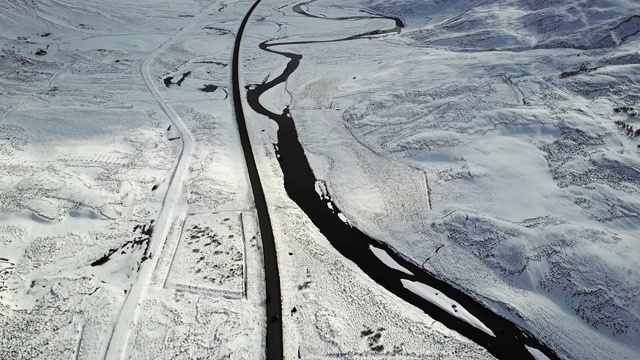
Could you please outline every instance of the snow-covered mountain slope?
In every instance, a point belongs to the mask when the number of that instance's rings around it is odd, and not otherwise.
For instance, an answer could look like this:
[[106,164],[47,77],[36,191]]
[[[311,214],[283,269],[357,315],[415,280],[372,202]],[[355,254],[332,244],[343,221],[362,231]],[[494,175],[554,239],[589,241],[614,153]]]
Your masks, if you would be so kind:
[[445,46],[468,51],[507,50],[525,50],[535,48],[562,48],[601,49],[613,47],[638,39],[640,27],[640,16],[637,12],[638,5],[636,1],[592,0],[557,1],[553,0],[518,0],[498,1],[494,0],[450,1],[411,1],[401,0],[381,1],[373,0],[364,5],[377,12],[402,16],[413,28],[404,35],[425,45],[434,46]]
[[387,36],[385,40],[303,46],[295,48],[304,56],[300,69],[290,77],[287,90],[292,93],[292,112],[317,176],[328,183],[329,191],[350,221],[430,271],[475,294],[477,298],[532,331],[564,357],[576,359],[635,359],[640,351],[640,303],[635,300],[640,292],[640,121],[638,116],[640,91],[640,3],[631,1],[422,1],[393,0],[347,4],[317,2],[309,6],[320,14],[348,6],[401,17],[410,25],[398,36]]

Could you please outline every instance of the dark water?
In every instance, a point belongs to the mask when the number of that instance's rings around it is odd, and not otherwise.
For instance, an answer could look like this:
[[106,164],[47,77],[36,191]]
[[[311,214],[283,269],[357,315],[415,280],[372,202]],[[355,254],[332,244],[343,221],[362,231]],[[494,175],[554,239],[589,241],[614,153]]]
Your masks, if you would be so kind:
[[[299,141],[295,122],[287,106],[280,114],[269,111],[259,101],[261,95],[275,86],[284,82],[298,67],[303,56],[295,53],[275,50],[280,45],[315,44],[373,38],[400,32],[404,25],[400,19],[369,14],[368,15],[333,18],[326,18],[307,13],[302,7],[312,2],[308,2],[294,6],[293,11],[302,15],[332,21],[351,21],[361,19],[388,19],[395,25],[385,30],[377,30],[333,40],[280,42],[266,41],[259,45],[261,50],[283,56],[288,62],[284,72],[267,82],[247,86],[247,100],[252,109],[276,122],[278,126],[277,138],[278,142],[274,145],[278,160],[284,176],[284,184],[287,194],[307,215],[340,254],[354,263],[372,279],[397,296],[421,309],[434,319],[465,336],[486,349],[493,355],[500,359],[530,359],[534,357],[526,350],[525,345],[538,349],[552,359],[557,359],[555,353],[528,333],[509,321],[497,315],[483,305],[453,286],[426,272],[420,267],[399,257],[382,242],[372,238],[339,218],[340,211],[331,200],[330,194],[319,195],[316,191],[317,180],[314,175]],[[443,295],[454,300],[493,332],[495,337],[473,326],[408,290],[402,284],[402,279],[422,283],[437,289],[439,296]],[[413,275],[390,268],[375,256],[370,250],[371,246],[384,250],[399,264]],[[386,351],[383,346],[375,347],[381,352]],[[454,307],[451,311],[455,314],[459,311]]]
[[205,85],[204,87],[199,89],[201,91],[211,93],[216,91],[219,87],[215,85]]
[[208,93],[212,93],[216,91],[217,89],[221,89],[225,94],[224,100],[226,100],[228,98],[229,94],[227,90],[225,88],[218,86],[210,84],[209,84],[199,89],[200,91]]
[[176,83],[176,85],[181,86],[181,85],[187,77],[191,75],[191,71],[186,71],[188,72],[183,73],[181,77]]
[[207,60],[203,60],[205,61],[199,61],[194,63],[199,64],[213,64],[223,67],[225,67],[229,65],[226,63],[215,61]]
[[174,85],[182,86],[181,85],[187,77],[191,75],[191,71],[187,71],[181,75],[181,77],[178,81],[174,83],[173,81],[174,77],[172,76],[167,77],[163,79],[163,81],[166,87],[169,88],[173,85],[176,84]]

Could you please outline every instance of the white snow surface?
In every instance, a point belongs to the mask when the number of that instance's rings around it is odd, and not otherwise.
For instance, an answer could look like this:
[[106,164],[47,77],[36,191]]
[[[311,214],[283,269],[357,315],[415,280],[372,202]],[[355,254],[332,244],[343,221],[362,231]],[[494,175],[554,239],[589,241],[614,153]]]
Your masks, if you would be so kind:
[[438,290],[432,287],[417,281],[402,279],[401,281],[404,287],[423,298],[451,314],[451,315],[460,319],[468,323],[482,331],[490,335],[495,337],[495,334],[480,321],[459,304],[442,293]]
[[[454,0],[450,1],[376,0],[350,2],[321,0],[308,5],[309,11],[328,16],[361,15],[361,9],[403,17],[408,26],[401,34],[366,40],[286,47],[303,55],[301,65],[287,81],[262,97],[270,110],[289,106],[314,173],[341,219],[371,235],[536,335],[565,359],[636,359],[640,349],[640,242],[640,156],[639,152],[640,2],[633,0]],[[262,358],[264,348],[264,296],[260,241],[230,99],[230,61],[235,31],[252,1],[156,1],[0,0],[0,259],[0,359],[132,357]],[[490,358],[485,351],[389,294],[340,257],[285,194],[273,148],[277,129],[270,120],[249,112],[247,120],[274,224],[282,281],[286,357],[310,357]],[[286,59],[257,49],[261,41],[277,38],[284,40],[333,39],[393,25],[383,20],[345,21],[306,18],[290,12],[295,1],[265,0],[251,21],[243,45],[242,83],[256,84],[283,71]],[[214,247],[210,232],[235,236],[227,257],[198,246],[198,223]],[[163,222],[148,240],[140,230],[162,215]],[[90,266],[113,249],[119,250],[104,265]],[[220,86],[212,94],[198,91],[206,85]],[[202,270],[207,263],[220,262],[213,272]],[[171,75],[174,83],[168,88],[162,81]],[[180,86],[174,82],[190,71]]]
[[[41,359],[170,358],[181,355],[196,358],[260,358],[264,356],[264,290],[259,235],[256,227],[249,185],[230,99],[230,60],[235,32],[251,1],[148,1],[0,0],[0,168],[3,174],[0,183],[0,359]],[[213,93],[199,91],[206,85],[219,86]],[[176,78],[168,88],[162,80],[169,76]],[[187,73],[180,85],[174,84]]]
[[[344,2],[321,0],[307,6],[315,14],[358,15],[361,9],[403,17],[408,25],[400,35],[388,35],[377,39],[280,47],[303,55],[302,61],[285,86],[270,91],[269,98],[288,105],[317,180],[323,182],[333,202],[350,223],[467,293],[533,334],[564,358],[573,359],[635,359],[640,351],[640,302],[635,300],[640,289],[640,155],[638,146],[640,69],[638,18],[640,4],[636,1],[524,1],[520,0],[444,1],[383,0]],[[255,43],[272,38],[266,29],[274,28],[281,40],[319,40],[348,36],[374,28],[392,27],[391,20],[338,21],[304,18],[265,4],[261,14],[284,24],[278,27],[264,23],[255,34]],[[247,48],[247,58],[260,57],[255,76],[247,75],[249,82],[259,83],[270,70],[277,75],[286,59]],[[275,142],[275,127],[270,126],[264,143]]]

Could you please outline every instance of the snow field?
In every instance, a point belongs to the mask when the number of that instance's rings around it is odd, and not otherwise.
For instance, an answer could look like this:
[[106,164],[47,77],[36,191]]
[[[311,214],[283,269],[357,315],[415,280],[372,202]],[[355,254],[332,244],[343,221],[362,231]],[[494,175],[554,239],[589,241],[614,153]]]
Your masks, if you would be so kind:
[[[622,23],[628,36],[634,20],[626,21],[638,9],[634,2],[615,3],[603,1],[593,8],[583,3],[536,2],[537,9],[524,2],[404,2],[365,3],[371,9],[407,17],[410,26],[399,37],[389,36],[382,40],[291,46],[287,48],[303,55],[302,63],[286,84],[287,93],[276,89],[268,96],[292,99],[290,107],[301,141],[318,180],[327,186],[336,205],[351,223],[433,273],[457,285],[519,325],[531,331],[565,358],[636,358],[639,312],[633,298],[638,285],[636,233],[638,225],[638,140],[635,136],[638,76],[637,35],[630,35],[623,42],[605,39]],[[307,39],[326,39],[320,28],[335,36],[333,22],[306,18],[304,26],[293,16],[282,18],[281,36],[305,37],[298,29],[312,28]],[[576,20],[563,28],[542,24],[536,29],[526,19],[543,18],[551,13]],[[313,13],[335,12],[344,5],[318,1],[311,5]],[[519,9],[501,13],[501,7]],[[257,74],[251,81],[262,81]]]
[[[236,242],[224,245],[229,257],[210,254],[211,269],[224,281],[216,285],[217,297],[204,292],[193,294],[163,287],[169,266],[157,267],[165,272],[160,283],[154,270],[148,282],[124,332],[113,333],[122,308],[145,263],[174,255],[175,242],[161,252],[150,247],[153,229],[157,229],[157,241],[165,242],[160,226],[154,226],[168,190],[177,196],[167,204],[175,209],[165,224],[167,229],[182,222],[187,213],[210,214],[228,210],[235,220],[251,203],[229,101],[222,89],[228,89],[229,69],[224,66],[230,57],[233,33],[208,28],[212,21],[234,30],[246,3],[228,4],[214,4],[203,20],[185,31],[179,44],[163,50],[150,64],[149,84],[163,94],[160,104],[150,93],[141,75],[142,62],[164,42],[192,22],[204,5],[190,0],[162,4],[117,2],[106,5],[99,2],[47,1],[32,4],[25,2],[4,2],[1,25],[0,57],[0,165],[7,171],[0,184],[0,324],[0,357],[13,359],[58,358],[94,359],[104,357],[110,343],[133,358],[148,357],[144,349],[152,344],[154,357],[170,358],[181,345],[180,337],[188,344],[195,335],[211,344],[182,351],[212,357],[225,356],[251,359],[260,358],[263,351],[262,284],[259,244],[251,214],[247,212],[244,226],[234,226]],[[185,141],[167,117],[167,112],[176,111],[198,130],[205,129],[197,139],[202,144],[193,148],[194,157],[183,185],[171,183],[171,173]],[[180,87],[164,88],[162,77],[180,69],[194,72]],[[166,311],[197,312],[198,324],[166,322]],[[208,289],[193,274],[185,273],[180,282],[173,274],[168,284],[181,283],[185,288]],[[244,252],[244,231],[252,232],[247,239],[254,251],[239,261],[230,259]],[[175,325],[176,341],[163,344],[163,337],[153,338],[163,330],[171,333]],[[209,83],[222,86],[211,94],[198,90]],[[177,254],[176,269],[181,268],[190,254]],[[244,287],[246,274],[257,280]],[[178,303],[183,296],[192,304],[183,306]],[[121,345],[112,340],[112,335],[124,339]],[[234,299],[219,298],[220,291]],[[162,103],[172,104],[163,111]],[[151,326],[158,331],[145,333]],[[42,48],[47,54],[34,54]],[[215,335],[215,328],[226,336]]]

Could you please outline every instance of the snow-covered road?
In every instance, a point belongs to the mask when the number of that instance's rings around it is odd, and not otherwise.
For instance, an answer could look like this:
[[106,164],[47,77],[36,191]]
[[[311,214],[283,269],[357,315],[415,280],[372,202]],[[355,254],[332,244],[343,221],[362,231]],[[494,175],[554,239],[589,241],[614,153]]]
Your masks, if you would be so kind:
[[129,292],[117,318],[104,358],[112,360],[129,358],[128,347],[129,337],[138,315],[140,302],[157,263],[160,254],[164,246],[169,228],[178,211],[177,207],[182,196],[183,183],[188,173],[189,160],[194,149],[194,140],[190,132],[180,117],[167,103],[158,90],[156,79],[152,78],[149,68],[151,63],[164,51],[177,41],[185,33],[189,32],[212,9],[219,4],[220,0],[206,7],[187,25],[146,58],[139,68],[148,89],[180,135],[182,140],[182,148],[171,175],[168,180],[169,184],[158,219],[155,224],[147,252],[148,260],[142,263],[136,279]]

